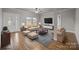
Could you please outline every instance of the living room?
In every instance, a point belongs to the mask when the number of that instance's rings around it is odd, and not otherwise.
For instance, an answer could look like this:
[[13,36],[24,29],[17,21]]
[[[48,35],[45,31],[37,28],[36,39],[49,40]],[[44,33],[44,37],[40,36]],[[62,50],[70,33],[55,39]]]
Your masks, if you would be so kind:
[[[78,24],[79,18],[78,20],[79,9],[77,8],[0,8],[0,28],[1,38],[0,42],[1,40],[1,46],[0,44],[2,51],[3,49],[6,50],[6,49],[13,50],[58,50],[56,49],[61,50],[72,50],[79,49],[78,45],[79,43],[79,29],[78,31],[79,25],[78,27],[79,23]],[[7,32],[3,30],[6,30],[6,28],[9,33],[9,36],[5,35],[6,34],[3,35],[3,32]],[[68,39],[71,40],[66,43],[63,43]],[[6,38],[5,40],[6,37],[8,39],[6,42]],[[4,35],[6,36],[5,37],[4,39]],[[3,43],[3,47],[2,45]],[[7,44],[4,44],[5,43]]]

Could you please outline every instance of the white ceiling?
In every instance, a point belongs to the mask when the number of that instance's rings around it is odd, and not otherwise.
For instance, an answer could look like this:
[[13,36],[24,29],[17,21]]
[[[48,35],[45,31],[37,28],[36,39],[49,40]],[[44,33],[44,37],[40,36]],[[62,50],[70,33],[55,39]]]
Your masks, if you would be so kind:
[[[63,11],[61,10],[71,9],[69,8],[40,8],[40,13],[43,13],[52,12]],[[35,12],[35,8],[18,8],[25,11],[34,12]]]

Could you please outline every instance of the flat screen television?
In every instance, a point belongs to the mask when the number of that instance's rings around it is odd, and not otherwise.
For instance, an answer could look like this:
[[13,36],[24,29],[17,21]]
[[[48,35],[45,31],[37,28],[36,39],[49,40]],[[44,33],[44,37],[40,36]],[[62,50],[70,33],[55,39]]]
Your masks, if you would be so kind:
[[52,18],[44,18],[44,23],[50,24],[54,23],[53,22]]

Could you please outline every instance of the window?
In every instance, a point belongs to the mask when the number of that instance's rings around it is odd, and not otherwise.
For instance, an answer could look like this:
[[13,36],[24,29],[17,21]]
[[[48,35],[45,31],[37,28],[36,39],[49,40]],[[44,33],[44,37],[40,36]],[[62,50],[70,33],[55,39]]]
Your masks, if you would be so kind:
[[37,26],[37,18],[33,18],[33,26]]
[[8,17],[8,25],[11,25],[11,17]]
[[30,17],[26,17],[26,26],[30,27],[33,26],[37,26],[37,18],[33,17],[35,18]]

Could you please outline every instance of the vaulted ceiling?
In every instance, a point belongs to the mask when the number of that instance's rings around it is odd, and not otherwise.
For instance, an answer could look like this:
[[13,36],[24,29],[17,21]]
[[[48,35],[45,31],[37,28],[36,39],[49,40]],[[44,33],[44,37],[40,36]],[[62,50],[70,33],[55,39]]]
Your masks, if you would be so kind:
[[[69,9],[71,8],[40,8],[40,13],[44,13],[51,12],[63,11],[64,10]],[[34,12],[35,12],[35,8],[17,8],[25,11]]]

